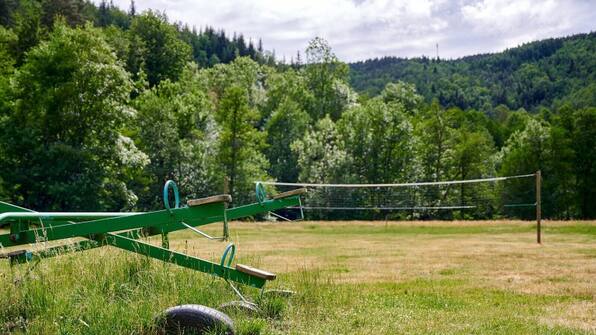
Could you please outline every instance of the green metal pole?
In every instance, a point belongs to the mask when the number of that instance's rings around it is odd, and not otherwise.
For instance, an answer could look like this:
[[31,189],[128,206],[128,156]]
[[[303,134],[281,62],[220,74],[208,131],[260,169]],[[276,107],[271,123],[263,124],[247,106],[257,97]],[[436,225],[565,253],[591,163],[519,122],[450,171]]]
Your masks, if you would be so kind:
[[194,257],[152,245],[133,239],[119,235],[113,234],[107,234],[105,238],[106,243],[121,249],[133,252],[163,261],[178,265],[184,267],[213,275],[257,288],[265,286],[266,280],[238,271],[232,268]]
[[0,245],[5,247],[75,237],[87,237],[95,234],[99,234],[122,230],[149,227],[157,227],[165,229],[166,232],[171,230],[180,226],[178,222],[183,221],[190,225],[201,225],[216,220],[221,217],[224,209],[223,203],[212,203],[201,206],[180,208],[133,215],[131,216],[107,218],[91,221],[59,225],[46,228],[39,228],[27,230],[0,235]]

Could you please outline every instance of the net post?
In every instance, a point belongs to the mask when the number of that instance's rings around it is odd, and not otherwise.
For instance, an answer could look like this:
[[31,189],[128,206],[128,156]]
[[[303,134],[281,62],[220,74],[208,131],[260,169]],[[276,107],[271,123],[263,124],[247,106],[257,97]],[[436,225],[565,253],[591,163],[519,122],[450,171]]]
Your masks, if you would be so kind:
[[536,178],[536,213],[537,243],[541,245],[541,170],[537,170],[535,174]]

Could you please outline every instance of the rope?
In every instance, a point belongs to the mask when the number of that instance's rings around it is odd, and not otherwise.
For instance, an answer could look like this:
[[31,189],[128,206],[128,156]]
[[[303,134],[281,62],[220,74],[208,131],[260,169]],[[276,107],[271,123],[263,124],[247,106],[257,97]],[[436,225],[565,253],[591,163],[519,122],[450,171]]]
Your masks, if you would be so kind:
[[[413,207],[302,207],[303,209],[308,210],[430,210],[435,209],[439,210],[456,209],[469,209],[478,207],[476,206],[438,206],[434,207],[420,206]],[[297,208],[296,206],[292,208]]]
[[261,181],[254,182],[266,185],[291,186],[308,187],[334,187],[357,188],[391,187],[425,186],[440,185],[466,184],[471,183],[476,183],[507,180],[512,179],[534,177],[536,174],[527,174],[525,175],[521,175],[498,177],[479,179],[475,179],[452,181],[428,182],[403,183],[383,184],[328,184],[306,183],[289,183],[283,182]]

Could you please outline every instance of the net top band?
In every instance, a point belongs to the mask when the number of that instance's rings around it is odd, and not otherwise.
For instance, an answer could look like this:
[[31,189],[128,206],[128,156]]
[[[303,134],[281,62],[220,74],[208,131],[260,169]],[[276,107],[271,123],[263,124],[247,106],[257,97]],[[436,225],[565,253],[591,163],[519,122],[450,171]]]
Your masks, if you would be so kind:
[[305,187],[338,187],[355,188],[360,187],[364,188],[377,187],[397,187],[420,186],[445,185],[474,183],[496,181],[501,181],[510,179],[534,177],[536,174],[524,174],[526,175],[521,175],[497,177],[488,178],[450,181],[428,182],[401,183],[385,184],[328,184],[306,183],[289,183],[283,182],[261,181],[254,182],[266,185],[290,186]]

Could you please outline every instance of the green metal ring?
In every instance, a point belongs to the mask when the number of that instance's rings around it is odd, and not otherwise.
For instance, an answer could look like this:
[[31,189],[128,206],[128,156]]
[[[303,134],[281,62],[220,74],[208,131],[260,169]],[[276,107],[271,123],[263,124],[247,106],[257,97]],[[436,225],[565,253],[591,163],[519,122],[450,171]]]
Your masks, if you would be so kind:
[[[230,243],[226,248],[222,256],[220,265],[223,267],[225,266],[230,267],[235,256],[235,245],[232,243]],[[228,259],[227,264],[224,263],[226,263],[226,259],[231,249],[231,253],[229,258]]]
[[168,180],[165,184],[163,190],[163,199],[165,208],[169,210],[171,209],[169,201],[169,188],[171,187],[173,191],[175,200],[175,208],[179,208],[180,204],[179,192],[176,183],[172,180]]
[[256,198],[259,204],[262,204],[266,199],[266,191],[262,183],[258,182],[257,181],[255,188]]

